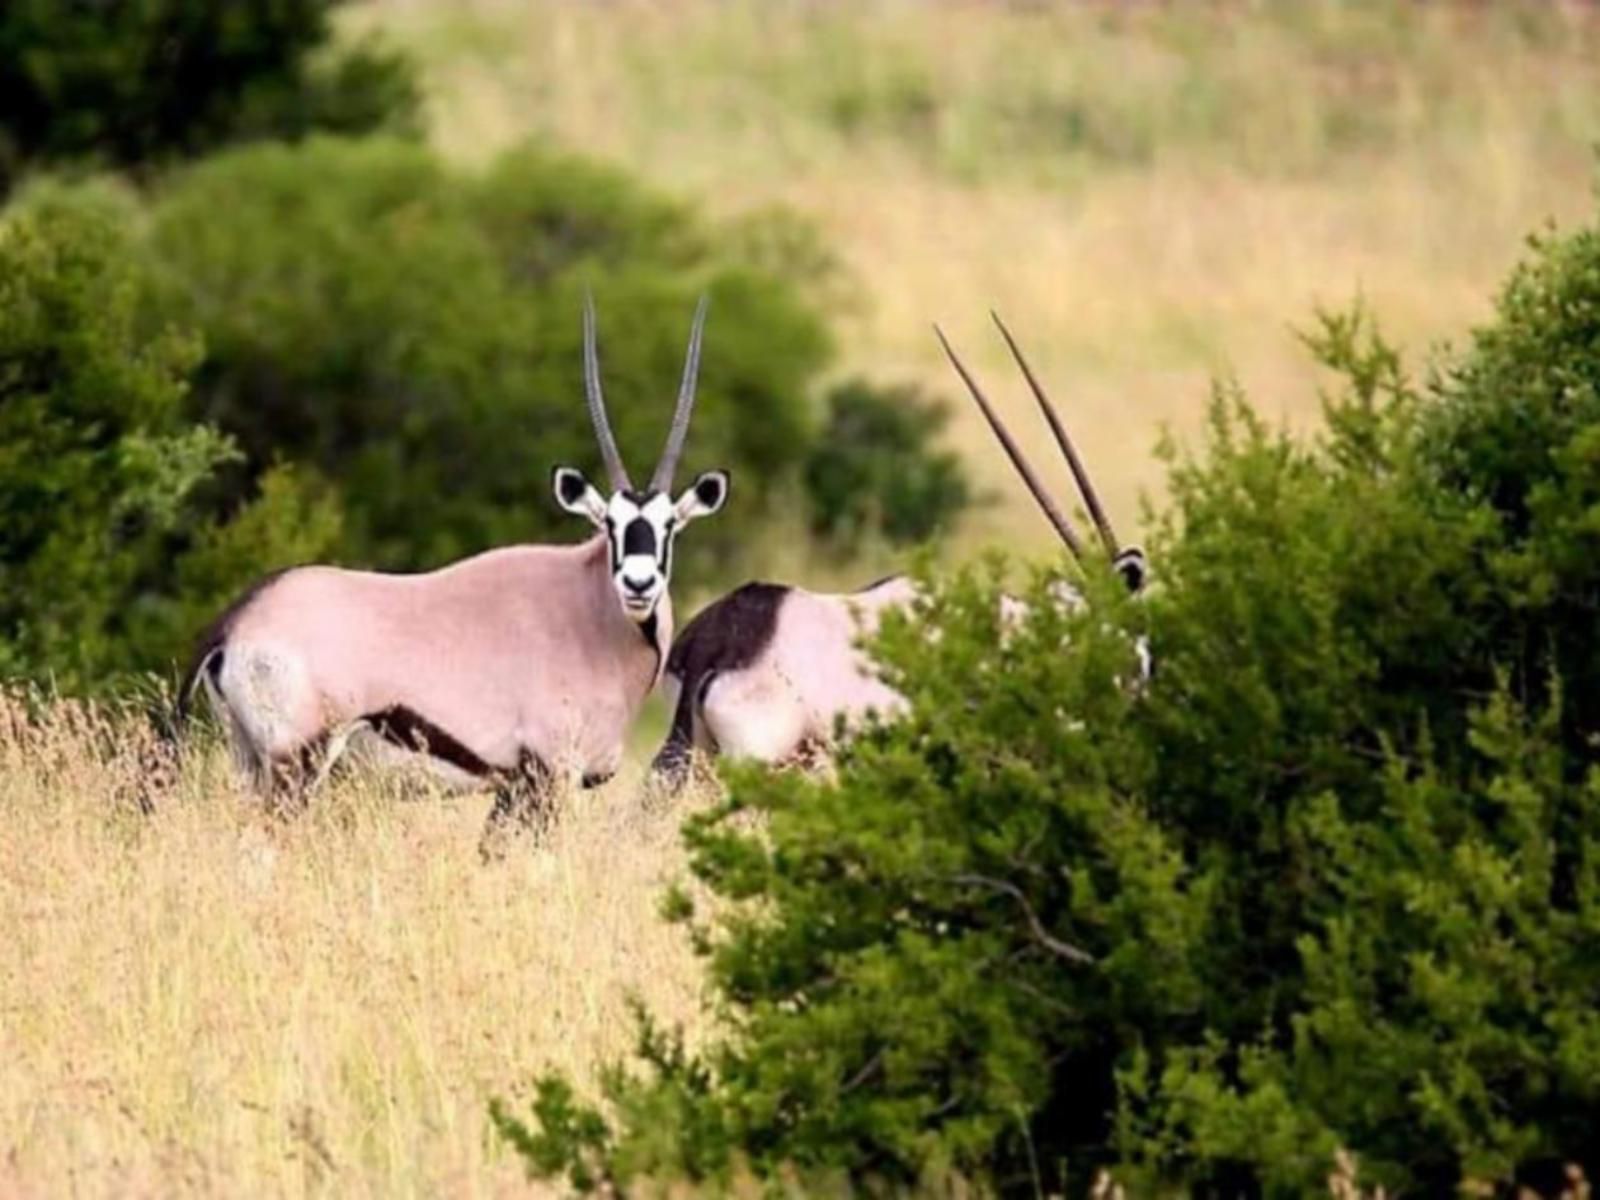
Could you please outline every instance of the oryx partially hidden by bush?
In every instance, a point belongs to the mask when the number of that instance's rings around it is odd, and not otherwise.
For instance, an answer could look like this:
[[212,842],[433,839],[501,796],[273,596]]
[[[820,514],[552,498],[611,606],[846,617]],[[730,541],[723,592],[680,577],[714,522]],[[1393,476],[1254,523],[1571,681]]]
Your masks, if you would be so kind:
[[[875,632],[884,613],[914,600],[917,586],[909,577],[896,575],[853,594],[823,594],[781,584],[748,583],[714,602],[690,620],[671,652],[662,682],[675,712],[668,737],[654,760],[653,774],[670,789],[682,783],[695,749],[776,763],[799,760],[830,741],[842,722],[847,729],[872,711],[891,718],[905,702],[884,680],[860,643]],[[1145,585],[1148,564],[1141,548],[1121,546],[1061,420],[1006,325],[992,314],[1064,454],[1114,569],[1135,594]],[[1085,544],[1048,492],[968,369],[935,326],[941,346],[1041,509],[1076,561],[1085,562]],[[1082,593],[1064,582],[1055,589],[1059,604],[1081,605]],[[1018,619],[1023,605],[1008,597],[1003,600],[1004,620]],[[1143,672],[1149,669],[1143,644],[1136,648]]]
[[591,522],[601,534],[577,545],[518,545],[492,550],[428,573],[403,575],[304,565],[261,581],[223,614],[204,637],[179,697],[185,706],[201,685],[227,726],[237,758],[263,790],[302,789],[321,780],[354,735],[419,757],[453,785],[489,785],[498,792],[489,833],[514,814],[531,815],[559,776],[598,784],[620,765],[626,733],[659,675],[673,635],[669,582],[675,538],[689,522],[720,510],[730,489],[727,471],[706,471],[675,499],[669,494],[694,405],[706,301],[695,312],[676,408],[661,458],[645,489],[634,488],[611,433],[601,389],[592,299],[584,311],[584,370],[588,409],[609,479],[609,497],[572,467],[555,467],[552,487],[560,507]]

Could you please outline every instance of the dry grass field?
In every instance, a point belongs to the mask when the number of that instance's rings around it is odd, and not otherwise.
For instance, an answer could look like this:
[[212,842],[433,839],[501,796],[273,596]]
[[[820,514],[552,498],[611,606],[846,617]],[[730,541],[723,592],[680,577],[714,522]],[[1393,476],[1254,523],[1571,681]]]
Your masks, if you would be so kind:
[[[924,381],[954,396],[927,325],[940,319],[1021,423],[1031,416],[985,315],[991,304],[1008,316],[1065,405],[1125,527],[1159,477],[1150,453],[1160,425],[1191,431],[1214,374],[1233,373],[1267,410],[1299,423],[1315,412],[1316,380],[1294,335],[1314,306],[1364,295],[1394,333],[1419,350],[1470,325],[1532,228],[1589,212],[1600,108],[1600,20],[1577,8],[1387,4],[1061,5],[929,0],[605,0],[365,0],[345,14],[352,37],[376,28],[423,58],[436,145],[469,164],[526,135],[547,136],[631,167],[728,217],[785,204],[814,220],[846,268],[843,369]],[[673,816],[641,814],[637,767],[604,791],[572,798],[551,837],[486,870],[475,855],[483,799],[406,798],[382,779],[344,781],[293,822],[264,817],[231,778],[219,746],[198,742],[172,780],[150,783],[148,750],[114,717],[61,703],[34,718],[13,694],[0,714],[0,1196],[499,1195],[522,1189],[521,1171],[488,1137],[484,1103],[553,1064],[583,1075],[629,1046],[628,992],[694,1029],[702,1019],[696,970],[682,939],[655,919],[659,883],[680,868]],[[975,421],[964,409],[951,434],[1003,501],[971,522],[957,551],[1000,543],[1043,551],[1048,537]],[[154,787],[155,813],[138,815],[140,787]]]
[[[162,749],[116,715],[61,702],[32,718],[19,695],[0,695],[0,930],[0,1196],[499,1195],[523,1190],[522,1171],[486,1134],[486,1099],[523,1091],[536,1064],[553,1063],[587,1076],[599,1056],[621,1056],[630,1046],[629,991],[694,1027],[699,1011],[695,966],[681,938],[654,917],[661,883],[679,864],[672,817],[644,815],[631,778],[573,801],[543,844],[522,844],[499,866],[480,867],[476,847],[486,801],[401,794],[392,781],[354,776],[336,784],[299,820],[268,818],[236,784],[221,746],[201,740],[170,779],[150,770]],[[153,781],[154,814],[140,815],[137,798]]]

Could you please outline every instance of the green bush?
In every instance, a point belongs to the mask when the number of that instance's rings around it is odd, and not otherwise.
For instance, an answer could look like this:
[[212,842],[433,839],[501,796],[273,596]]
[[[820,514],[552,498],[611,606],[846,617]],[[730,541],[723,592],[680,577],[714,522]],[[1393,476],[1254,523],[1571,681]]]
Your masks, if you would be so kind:
[[[0,675],[48,679],[68,690],[104,683],[120,673],[166,664],[194,631],[153,628],[145,610],[168,605],[196,562],[172,551],[197,535],[205,546],[225,545],[265,517],[248,507],[232,525],[215,524],[201,498],[215,470],[239,456],[232,443],[209,426],[191,424],[182,412],[187,377],[201,353],[197,338],[178,327],[149,319],[156,306],[153,282],[123,229],[130,221],[130,203],[109,193],[47,191],[0,223]],[[254,561],[211,573],[217,591],[230,590],[292,550],[293,533],[273,527]],[[268,498],[284,504],[287,479]]]
[[848,550],[858,548],[868,537],[903,546],[922,542],[949,528],[971,502],[970,486],[958,455],[932,447],[950,417],[946,404],[925,398],[917,388],[906,385],[879,387],[857,378],[832,389],[826,398],[827,417],[804,469],[813,533]]
[[340,0],[189,0],[10,0],[0,8],[0,194],[29,165],[90,160],[117,167],[133,167],[196,155],[231,141],[267,137],[296,138],[317,129],[350,134],[412,125],[419,95],[409,62],[369,44],[330,52],[331,12]]
[[1568,236],[1535,238],[1531,256],[1513,275],[1500,300],[1497,320],[1475,334],[1470,352],[1437,385],[1444,401],[1431,416],[1424,442],[1432,469],[1444,486],[1471,496],[1497,523],[1501,537],[1483,569],[1495,583],[1495,606],[1483,616],[1504,648],[1503,665],[1520,673],[1527,687],[1538,687],[1541,664],[1552,659],[1569,682],[1563,707],[1565,736],[1575,755],[1600,727],[1600,690],[1589,684],[1600,676],[1600,640],[1594,619],[1596,594],[1600,594],[1600,229],[1588,228]]
[[830,338],[794,280],[742,265],[685,206],[657,197],[616,172],[552,150],[530,149],[508,155],[478,177],[455,174],[419,147],[401,143],[315,140],[298,147],[257,147],[226,153],[175,178],[155,205],[152,247],[171,280],[176,313],[204,332],[208,351],[190,396],[190,413],[234,435],[248,458],[240,487],[279,455],[339,482],[349,518],[341,556],[351,562],[415,570],[503,542],[572,538],[573,526],[548,498],[548,472],[557,461],[595,468],[599,459],[582,399],[579,313],[585,288],[597,296],[606,394],[620,445],[635,475],[648,476],[661,449],[697,293],[712,295],[696,414],[682,473],[715,464],[731,467],[740,499],[714,529],[684,545],[681,567],[691,580],[759,534],[767,495],[794,482],[817,433],[809,392],[830,354]]
[[[970,572],[935,587],[921,610],[886,627],[879,648],[912,713],[850,746],[833,783],[735,770],[726,803],[686,824],[693,873],[717,901],[703,918],[680,891],[667,907],[691,926],[728,1027],[700,1053],[644,1020],[640,1069],[616,1064],[603,1075],[607,1112],[589,1108],[556,1076],[542,1081],[531,1127],[497,1105],[494,1120],[536,1169],[585,1185],[683,1179],[724,1186],[738,1174],[901,1187],[956,1171],[1004,1192],[1077,1191],[1102,1167],[1140,1193],[1301,1195],[1322,1190],[1341,1146],[1356,1154],[1362,1179],[1404,1194],[1442,1194],[1469,1182],[1507,1186],[1571,1158],[1593,1169],[1600,1100],[1600,778],[1595,769],[1596,514],[1593,463],[1600,236],[1542,241],[1460,363],[1420,390],[1360,314],[1326,317],[1309,341],[1343,381],[1328,401],[1326,433],[1307,445],[1268,428],[1237,395],[1219,393],[1202,453],[1171,456],[1170,506],[1150,532],[1159,585],[1133,601],[1099,573],[1089,580],[1092,612],[1061,613],[1037,577],[1028,621],[999,637],[996,573]],[[1149,635],[1157,667],[1147,688],[1127,687],[1134,635]]]

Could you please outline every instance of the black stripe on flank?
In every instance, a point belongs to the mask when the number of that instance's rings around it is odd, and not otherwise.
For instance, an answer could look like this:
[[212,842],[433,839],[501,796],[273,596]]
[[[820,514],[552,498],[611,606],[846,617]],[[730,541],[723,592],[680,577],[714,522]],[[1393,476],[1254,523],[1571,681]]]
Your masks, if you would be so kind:
[[364,718],[378,735],[388,741],[405,749],[424,753],[476,776],[486,776],[494,773],[495,769],[456,738],[408,707],[396,705],[368,715]]

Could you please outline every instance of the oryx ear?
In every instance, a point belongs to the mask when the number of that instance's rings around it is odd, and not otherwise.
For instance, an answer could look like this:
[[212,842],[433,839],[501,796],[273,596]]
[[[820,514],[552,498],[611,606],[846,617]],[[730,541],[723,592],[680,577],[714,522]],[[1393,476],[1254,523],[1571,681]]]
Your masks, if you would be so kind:
[[599,527],[603,523],[606,510],[605,498],[592,486],[581,472],[570,467],[556,466],[552,476],[552,488],[558,504],[568,512],[586,518]]
[[700,474],[675,502],[675,516],[680,526],[700,517],[711,515],[720,510],[726,502],[731,482],[729,473],[724,470],[712,470]]

